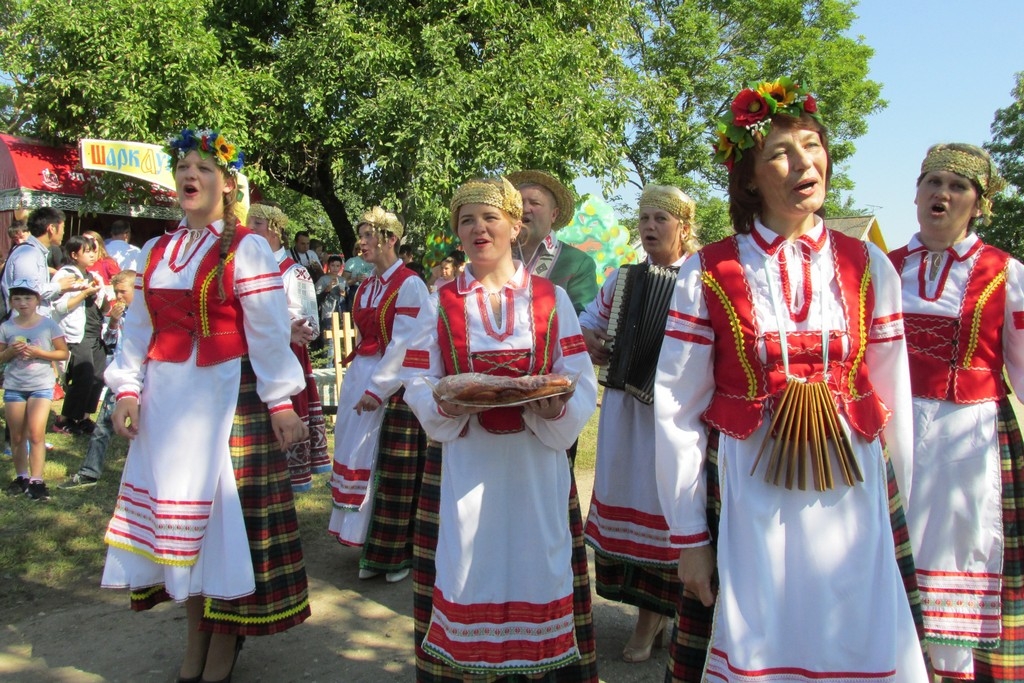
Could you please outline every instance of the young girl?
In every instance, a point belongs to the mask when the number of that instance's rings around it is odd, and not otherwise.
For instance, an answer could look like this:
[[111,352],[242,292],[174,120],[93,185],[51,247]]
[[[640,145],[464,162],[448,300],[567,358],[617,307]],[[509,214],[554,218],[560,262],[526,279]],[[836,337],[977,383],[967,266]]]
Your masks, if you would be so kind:
[[10,289],[10,307],[16,314],[13,318],[0,324],[0,363],[7,363],[3,384],[6,420],[10,429],[14,463],[17,476],[7,488],[7,493],[12,495],[27,494],[32,500],[49,500],[49,492],[43,480],[45,456],[45,430],[55,383],[51,362],[67,360],[69,354],[63,333],[53,321],[36,312],[41,300],[38,286],[27,280],[18,280]]
[[84,289],[67,292],[54,303],[53,317],[59,324],[64,334],[70,353],[70,359],[65,372],[66,393],[60,416],[55,421],[53,429],[57,432],[78,435],[91,434],[96,424],[87,416],[95,412],[103,385],[103,374],[106,364],[106,353],[101,341],[103,316],[101,310],[105,296],[104,283],[101,278],[89,271],[98,259],[97,243],[86,236],[73,236],[67,242],[68,261],[52,276],[57,279],[70,275],[87,283]]

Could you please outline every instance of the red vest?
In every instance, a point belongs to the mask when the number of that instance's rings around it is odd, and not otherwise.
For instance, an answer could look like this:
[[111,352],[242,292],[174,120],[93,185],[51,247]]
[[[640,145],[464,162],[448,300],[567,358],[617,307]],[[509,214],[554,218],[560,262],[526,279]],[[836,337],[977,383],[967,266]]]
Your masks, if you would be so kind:
[[153,271],[162,260],[173,233],[162,235],[150,252],[144,271],[144,292],[154,331],[147,352],[147,359],[168,362],[185,362],[191,355],[193,348],[197,347],[196,365],[209,367],[247,354],[247,344],[244,332],[242,308],[234,292],[234,259],[239,241],[251,231],[238,224],[228,254],[224,261],[224,300],[220,296],[219,278],[215,271],[220,260],[218,244],[203,255],[190,290],[153,289],[149,285]]
[[392,337],[399,290],[403,282],[411,277],[417,277],[416,273],[403,265],[398,268],[387,283],[378,306],[365,307],[360,304],[364,289],[372,279],[368,278],[361,283],[355,296],[352,311],[353,320],[359,332],[359,341],[348,361],[356,355],[369,356],[383,354]]
[[[475,291],[466,296],[458,291],[458,279],[439,288],[438,337],[446,375],[470,372],[513,377],[550,374],[554,352],[559,339],[555,286],[543,277],[528,275],[528,282],[534,339],[532,348],[474,352],[470,347],[466,307],[475,301]],[[522,406],[489,409],[477,414],[481,427],[492,433],[505,434],[523,431]]]
[[[1004,322],[1007,265],[1011,257],[1007,253],[978,241],[978,252],[961,300],[960,314],[957,318],[920,314],[904,314],[913,396],[965,404],[999,400],[1007,394],[1002,377],[1003,363],[1002,331]],[[890,258],[900,275],[910,251],[905,246],[891,252]]]
[[[704,247],[701,252],[703,291],[715,337],[714,344],[715,360],[713,368],[716,390],[702,417],[711,427],[740,439],[748,438],[763,422],[766,403],[774,404],[785,388],[786,381],[778,333],[765,334],[756,328],[752,301],[739,255],[737,237],[732,237]],[[863,361],[874,304],[866,244],[829,230],[833,260],[841,287],[841,301],[848,318],[849,352],[842,358],[842,341],[835,331],[830,334],[827,374],[822,371],[821,333],[787,333],[791,373],[812,380],[826,380],[838,407],[854,430],[870,440],[879,436],[891,413],[875,394]],[[765,367],[758,355],[759,342],[766,346],[770,364]]]

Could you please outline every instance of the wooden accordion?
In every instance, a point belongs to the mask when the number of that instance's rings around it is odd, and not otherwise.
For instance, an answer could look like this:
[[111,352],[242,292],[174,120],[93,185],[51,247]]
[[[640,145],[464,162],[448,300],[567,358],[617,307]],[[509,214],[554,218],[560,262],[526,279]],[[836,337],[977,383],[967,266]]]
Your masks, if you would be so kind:
[[664,335],[668,311],[679,267],[666,267],[648,264],[622,266],[619,270],[611,307],[608,334],[611,338],[609,363],[598,371],[598,382],[606,387],[622,390],[648,405],[652,404],[655,373]]

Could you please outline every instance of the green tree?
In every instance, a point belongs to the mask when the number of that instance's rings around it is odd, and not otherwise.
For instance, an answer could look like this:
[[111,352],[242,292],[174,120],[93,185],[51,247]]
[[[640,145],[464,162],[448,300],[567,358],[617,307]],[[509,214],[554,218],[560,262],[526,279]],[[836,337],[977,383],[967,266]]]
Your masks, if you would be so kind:
[[726,185],[724,168],[713,165],[710,150],[715,120],[725,112],[738,86],[790,74],[810,86],[821,104],[822,115],[829,128],[831,157],[839,172],[834,175],[831,208],[844,204],[837,194],[853,188],[840,165],[854,153],[853,140],[866,132],[866,117],[884,107],[879,84],[868,78],[868,61],[873,52],[862,40],[846,36],[855,16],[853,0],[662,0],[645,3],[645,11],[633,15],[633,35],[624,54],[633,69],[631,78],[624,83],[620,94],[631,102],[635,116],[629,121],[625,143],[631,179],[639,186],[651,181],[676,183],[701,202]]
[[995,198],[992,223],[988,226],[978,226],[978,233],[986,242],[1006,251],[1019,260],[1024,260],[1024,233],[1020,230],[1024,223],[1024,154],[1024,72],[1016,73],[1014,89],[1010,92],[1015,100],[1007,107],[996,111],[991,127],[992,141],[985,145],[1007,183],[1007,189]]

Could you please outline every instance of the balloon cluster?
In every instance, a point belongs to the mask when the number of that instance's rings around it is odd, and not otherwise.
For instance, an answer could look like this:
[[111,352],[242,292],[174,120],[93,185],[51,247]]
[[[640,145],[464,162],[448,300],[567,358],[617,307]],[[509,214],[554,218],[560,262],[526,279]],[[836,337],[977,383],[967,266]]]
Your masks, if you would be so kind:
[[619,224],[611,206],[602,200],[591,195],[586,195],[577,203],[573,221],[556,233],[559,240],[572,245],[589,254],[594,260],[597,266],[598,286],[601,286],[611,271],[625,264],[638,262],[640,259],[630,242],[628,229]]

